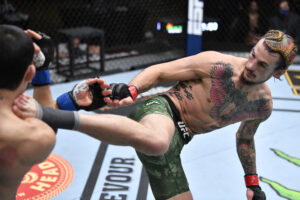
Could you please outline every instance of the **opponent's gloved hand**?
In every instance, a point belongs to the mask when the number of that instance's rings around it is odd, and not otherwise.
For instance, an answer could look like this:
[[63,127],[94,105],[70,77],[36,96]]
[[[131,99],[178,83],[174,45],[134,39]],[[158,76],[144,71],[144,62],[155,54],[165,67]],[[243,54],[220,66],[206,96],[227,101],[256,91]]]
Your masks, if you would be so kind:
[[250,189],[254,192],[254,196],[253,196],[252,200],[266,200],[266,196],[264,192],[262,191],[260,186],[259,185],[258,176],[256,175],[245,175],[245,179],[246,187]]
[[45,62],[40,66],[36,66],[37,68],[37,70],[44,70],[48,69],[48,68],[52,62],[54,57],[54,45],[53,41],[50,36],[49,36],[46,34],[41,32],[37,32],[42,38],[38,40],[39,39],[33,38],[32,37],[33,42],[35,42],[40,48],[45,57]]
[[[63,94],[57,98],[57,103],[60,109],[65,110],[79,110],[81,109],[89,111],[102,107],[106,105],[106,102],[104,101],[104,97],[102,93],[102,89],[98,83],[93,83],[95,84],[89,85],[85,82],[87,81],[83,81],[76,85],[75,85],[72,91],[67,92]],[[90,95],[92,100],[92,102],[88,105],[79,105],[78,100],[79,102],[80,95],[83,96]],[[88,92],[90,94],[84,94]]]
[[33,60],[35,64],[36,68],[36,72],[35,76],[32,81],[32,85],[37,86],[47,85],[51,83],[50,77],[50,73],[48,68],[51,63],[52,63],[54,56],[54,44],[50,36],[46,35],[46,34],[41,32],[37,32],[42,38],[38,40],[39,39],[32,38],[33,42],[34,42],[39,46],[41,50],[39,54],[35,54]]
[[112,83],[111,82],[109,90],[110,88],[112,91],[111,95],[109,96],[112,100],[116,100],[114,99],[120,100],[130,96],[134,101],[138,95],[138,91],[136,87],[132,85],[128,85],[123,83]]

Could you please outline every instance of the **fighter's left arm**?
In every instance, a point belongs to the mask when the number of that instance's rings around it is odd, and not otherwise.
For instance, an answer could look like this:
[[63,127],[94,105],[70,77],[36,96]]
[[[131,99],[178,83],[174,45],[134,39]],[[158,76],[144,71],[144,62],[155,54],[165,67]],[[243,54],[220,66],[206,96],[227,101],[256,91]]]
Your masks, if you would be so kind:
[[252,199],[252,197],[256,197],[254,199],[264,200],[266,198],[264,193],[261,189],[259,185],[258,177],[256,167],[256,154],[255,147],[254,136],[261,122],[265,120],[262,119],[255,119],[251,120],[243,121],[240,126],[236,135],[236,140],[237,152],[241,163],[245,173],[245,182],[247,189],[248,187],[247,193],[247,197],[248,199]]
[[243,121],[240,126],[236,134],[236,140],[237,152],[242,165],[244,170],[245,174],[256,174],[256,157],[254,140],[254,136],[256,131],[258,127],[262,120],[256,119],[255,120]]

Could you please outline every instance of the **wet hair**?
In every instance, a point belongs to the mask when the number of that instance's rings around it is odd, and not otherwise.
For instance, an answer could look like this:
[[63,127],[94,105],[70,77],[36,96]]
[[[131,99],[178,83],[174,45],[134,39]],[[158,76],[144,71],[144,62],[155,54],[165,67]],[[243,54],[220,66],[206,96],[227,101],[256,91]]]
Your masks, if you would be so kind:
[[268,51],[276,53],[280,53],[281,59],[278,63],[278,65],[275,71],[283,70],[287,70],[287,69],[293,62],[296,56],[297,50],[298,50],[294,42],[294,39],[290,36],[280,31],[276,30],[270,30],[263,36],[264,40],[264,45]]
[[31,39],[22,29],[12,25],[0,25],[0,89],[16,90],[20,84],[23,78],[28,67],[32,62],[34,51],[33,43]]

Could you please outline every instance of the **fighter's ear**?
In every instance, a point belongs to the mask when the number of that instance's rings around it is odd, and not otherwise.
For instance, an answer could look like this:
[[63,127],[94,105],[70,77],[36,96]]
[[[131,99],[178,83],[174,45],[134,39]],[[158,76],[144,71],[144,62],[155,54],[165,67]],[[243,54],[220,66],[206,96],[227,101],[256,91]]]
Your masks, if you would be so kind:
[[280,70],[276,71],[273,75],[275,78],[280,79],[280,77],[287,71],[285,70]]
[[24,81],[29,82],[31,82],[36,72],[35,66],[32,64],[30,64],[27,69],[24,76]]

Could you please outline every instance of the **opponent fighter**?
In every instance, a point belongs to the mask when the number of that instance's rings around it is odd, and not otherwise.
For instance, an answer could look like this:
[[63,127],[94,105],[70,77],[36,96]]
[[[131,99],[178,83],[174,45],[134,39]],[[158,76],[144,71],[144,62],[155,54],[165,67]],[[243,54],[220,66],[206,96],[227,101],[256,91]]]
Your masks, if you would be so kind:
[[[42,162],[50,153],[55,143],[55,132],[45,123],[35,118],[31,118],[21,119],[12,112],[13,101],[26,90],[28,83],[32,82],[34,86],[36,94],[42,104],[52,106],[51,103],[53,103],[50,91],[49,84],[50,83],[48,66],[51,59],[49,59],[53,52],[49,46],[49,40],[46,35],[40,35],[33,31],[29,30],[25,31],[15,26],[9,25],[0,25],[0,121],[1,121],[0,128],[0,200],[12,200],[16,198],[17,189],[26,173],[36,164]],[[97,83],[103,86],[103,80]]]
[[6,25],[0,25],[0,60],[1,64],[0,71],[0,119],[1,123],[0,128],[0,199],[10,200],[16,198],[16,191],[26,172],[30,170],[32,166],[44,160],[51,151],[55,143],[55,133],[47,124],[34,118],[21,119],[14,114],[11,109],[14,99],[19,95],[24,92],[28,84],[34,76],[35,72],[35,67],[32,62],[33,61],[34,49],[37,55],[40,50],[37,46],[34,47],[31,38],[21,29],[14,26]]
[[[196,55],[165,63],[152,66],[147,68],[136,76],[129,84],[111,84],[112,93],[110,98],[105,97],[103,101],[98,101],[104,97],[100,95],[95,96],[95,90],[91,87],[89,88],[93,98],[94,107],[101,107],[107,103],[114,106],[133,103],[138,91],[142,93],[162,81],[178,81],[177,85],[164,94],[147,100],[128,115],[132,120],[122,116],[103,114],[84,114],[75,112],[56,110],[38,105],[28,96],[21,96],[15,101],[14,112],[22,117],[37,116],[55,128],[62,128],[75,129],[108,143],[118,145],[126,145],[134,147],[147,172],[152,190],[156,199],[175,199],[190,200],[192,196],[181,164],[180,153],[184,145],[188,143],[195,135],[209,132],[225,126],[242,121],[236,135],[237,152],[245,173],[246,193],[248,200],[263,200],[267,198],[259,185],[255,159],[256,155],[254,141],[254,135],[260,123],[268,119],[272,111],[272,99],[270,90],[265,82],[272,77],[279,78],[293,61],[296,55],[297,49],[292,38],[280,31],[270,30],[265,35],[253,48],[250,53],[248,59],[231,56],[212,51],[203,52]],[[85,109],[85,106],[78,106],[78,95],[83,91],[76,85],[73,90],[60,96],[57,101],[61,109]],[[85,105],[89,105],[87,100]]]

